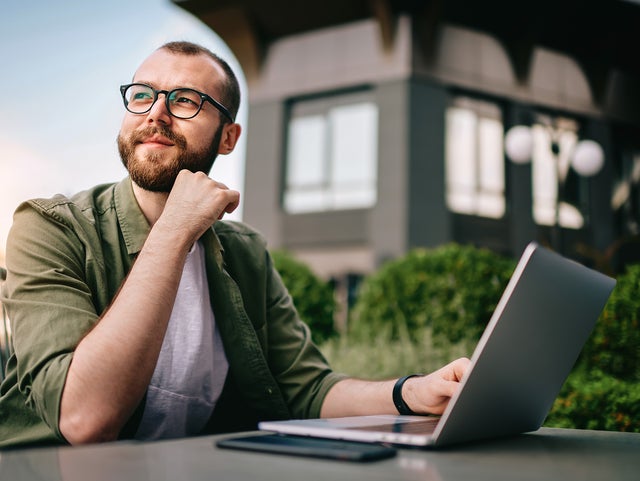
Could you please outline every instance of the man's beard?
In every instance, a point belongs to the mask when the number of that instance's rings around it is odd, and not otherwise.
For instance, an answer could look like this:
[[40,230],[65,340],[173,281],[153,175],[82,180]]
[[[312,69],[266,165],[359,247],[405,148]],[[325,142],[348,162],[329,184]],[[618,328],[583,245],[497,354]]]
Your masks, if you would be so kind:
[[[194,173],[200,171],[208,175],[217,155],[222,134],[223,124],[218,128],[209,147],[197,151],[189,150],[185,137],[172,131],[168,128],[160,125],[133,132],[125,139],[120,132],[117,139],[118,147],[121,159],[133,182],[143,189],[155,192],[170,192],[181,169],[187,169]],[[137,158],[135,154],[135,147],[153,135],[160,135],[171,141],[178,150],[178,154],[170,158],[164,158],[163,153],[147,153],[144,160]]]

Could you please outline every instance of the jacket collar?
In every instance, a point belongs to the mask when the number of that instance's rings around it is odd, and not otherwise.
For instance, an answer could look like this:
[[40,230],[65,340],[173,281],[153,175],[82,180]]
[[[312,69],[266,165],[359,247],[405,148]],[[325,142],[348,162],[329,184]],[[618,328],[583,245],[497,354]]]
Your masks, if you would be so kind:
[[[139,253],[143,246],[150,231],[150,227],[135,197],[130,177],[127,177],[115,185],[114,194],[115,210],[128,254],[135,255]],[[213,227],[203,234],[202,240],[205,241],[210,249],[219,268],[223,268],[223,261],[224,249]]]

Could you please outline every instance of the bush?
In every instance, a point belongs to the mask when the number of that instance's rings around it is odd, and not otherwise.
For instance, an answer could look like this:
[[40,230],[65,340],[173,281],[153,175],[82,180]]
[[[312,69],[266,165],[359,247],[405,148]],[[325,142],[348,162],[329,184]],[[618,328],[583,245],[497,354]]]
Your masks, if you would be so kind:
[[335,300],[332,287],[328,283],[321,280],[314,274],[306,264],[297,260],[290,254],[284,251],[275,251],[271,253],[275,266],[279,273],[293,300],[297,310],[302,320],[309,325],[315,342],[322,342],[337,334],[334,325]]
[[448,244],[434,249],[415,249],[400,259],[387,263],[375,274],[364,280],[350,320],[350,333],[357,338],[365,338],[385,329],[391,329],[391,337],[397,339],[405,333],[412,339],[417,339],[421,331],[428,327],[432,328],[434,339],[456,343],[464,339],[478,339],[486,326],[515,266],[515,262],[484,249],[454,244]]
[[581,360],[589,370],[596,369],[620,379],[640,381],[640,264],[630,266],[625,273],[619,276],[615,287],[581,356]]
[[554,403],[552,410],[545,422],[545,426],[569,428],[640,432],[640,387],[639,383],[620,380],[600,371],[589,371],[583,368],[578,368],[571,374]]

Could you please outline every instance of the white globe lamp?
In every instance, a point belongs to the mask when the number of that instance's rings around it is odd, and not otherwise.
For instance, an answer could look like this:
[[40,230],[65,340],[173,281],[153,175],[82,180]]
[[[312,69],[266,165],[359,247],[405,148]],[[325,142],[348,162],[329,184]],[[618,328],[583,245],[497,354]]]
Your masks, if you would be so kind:
[[506,133],[505,140],[505,150],[508,157],[516,164],[525,164],[531,160],[533,148],[533,138],[530,127],[525,126],[514,126]]
[[604,152],[602,148],[597,142],[590,140],[583,140],[577,144],[572,157],[571,162],[573,169],[579,174],[586,177],[592,176],[598,173],[601,169],[604,163]]

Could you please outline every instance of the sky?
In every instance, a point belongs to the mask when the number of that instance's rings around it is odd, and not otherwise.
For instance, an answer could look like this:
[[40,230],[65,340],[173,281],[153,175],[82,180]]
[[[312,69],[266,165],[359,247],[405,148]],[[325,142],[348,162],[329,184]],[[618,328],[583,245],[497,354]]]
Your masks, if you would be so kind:
[[[98,184],[118,181],[127,175],[117,152],[116,139],[124,112],[118,86],[130,81],[137,67],[148,54],[167,41],[186,40],[197,42],[226,59],[239,77],[243,98],[246,99],[246,84],[236,59],[216,34],[197,19],[168,0],[105,0],[97,1],[75,0],[0,0],[0,187],[0,266],[4,261],[5,244],[14,211],[20,202],[33,197],[49,197],[58,193],[70,195]],[[245,139],[243,135],[234,153],[217,158],[210,176],[243,193]],[[247,107],[245,102],[239,111],[238,122],[246,125]],[[68,101],[76,95],[84,100],[83,106]],[[242,219],[241,207],[227,218]]]

